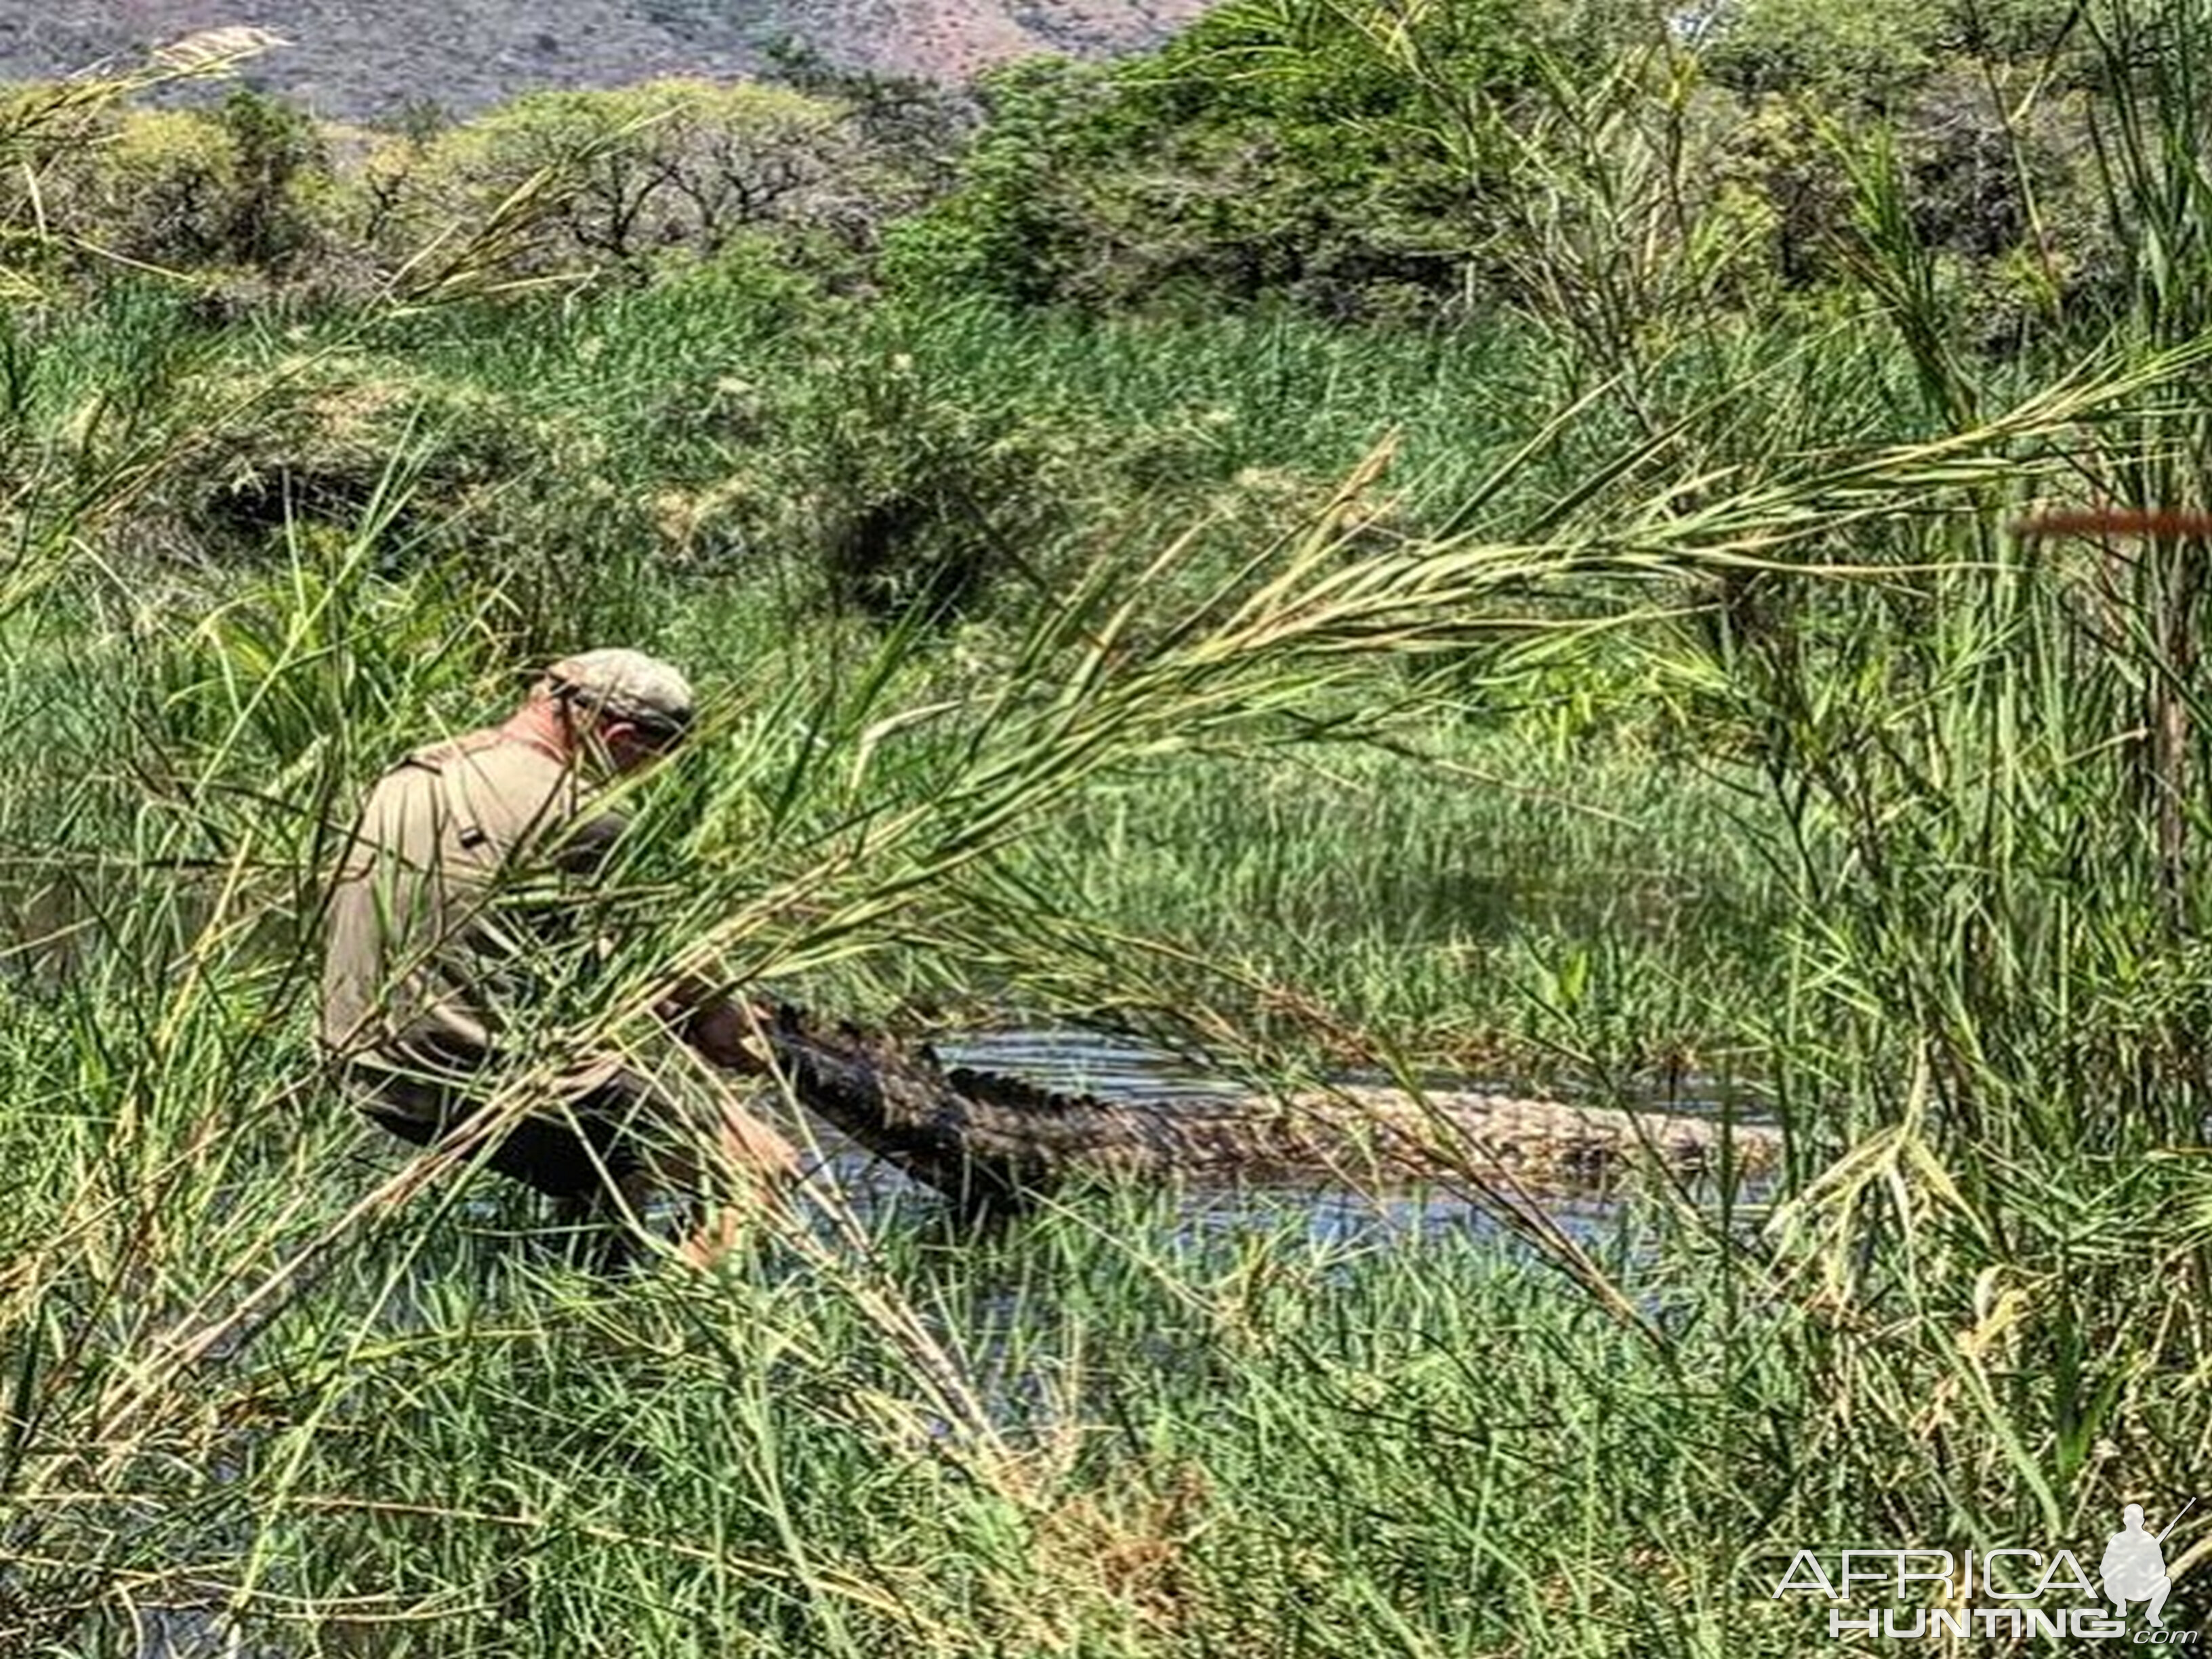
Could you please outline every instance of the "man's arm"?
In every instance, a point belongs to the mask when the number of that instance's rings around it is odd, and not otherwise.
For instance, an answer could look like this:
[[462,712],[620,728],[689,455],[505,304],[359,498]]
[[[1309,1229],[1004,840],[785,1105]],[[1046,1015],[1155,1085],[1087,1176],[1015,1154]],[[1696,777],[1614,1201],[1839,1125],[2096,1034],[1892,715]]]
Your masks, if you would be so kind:
[[656,1012],[683,1041],[715,1066],[749,1074],[761,1074],[769,1069],[765,1045],[758,1039],[759,1015],[754,1008],[697,979],[687,976],[657,1006]]

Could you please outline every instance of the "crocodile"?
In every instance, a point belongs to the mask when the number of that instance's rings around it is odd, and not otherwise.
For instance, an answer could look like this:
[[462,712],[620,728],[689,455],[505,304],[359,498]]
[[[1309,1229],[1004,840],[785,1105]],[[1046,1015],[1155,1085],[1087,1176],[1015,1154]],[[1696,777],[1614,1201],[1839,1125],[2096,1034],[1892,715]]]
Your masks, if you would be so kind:
[[1271,1097],[1221,1092],[1164,1098],[1114,1098],[1056,1090],[1012,1076],[942,1062],[927,1046],[910,1048],[853,1024],[820,1025],[793,1006],[763,1011],[758,1026],[778,1079],[789,1094],[867,1150],[974,1213],[1019,1210],[1048,1195],[1069,1176],[1152,1177],[1177,1175],[1200,1181],[1486,1179],[1553,1191],[1605,1188],[1638,1164],[1656,1162],[1691,1177],[1730,1167],[1755,1175],[1779,1163],[1780,1135],[1771,1126],[1572,1106],[1554,1101],[1470,1091],[1409,1091],[1364,1085]]

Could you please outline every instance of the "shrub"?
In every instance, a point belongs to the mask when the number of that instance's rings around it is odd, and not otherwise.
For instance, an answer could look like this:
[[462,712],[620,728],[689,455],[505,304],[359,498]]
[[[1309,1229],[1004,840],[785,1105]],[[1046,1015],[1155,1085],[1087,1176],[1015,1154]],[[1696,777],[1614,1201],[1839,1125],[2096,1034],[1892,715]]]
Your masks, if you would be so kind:
[[272,276],[290,272],[320,248],[331,185],[327,154],[312,123],[299,112],[251,92],[235,90],[215,110],[112,106],[86,116],[69,144],[44,159],[35,202],[42,221],[74,252],[74,264],[105,270],[117,263],[174,272],[243,269]]
[[771,414],[768,433],[773,495],[761,501],[768,541],[804,550],[803,562],[819,570],[823,592],[831,603],[884,621],[915,611],[936,622],[975,612],[1001,582],[1024,578],[1040,581],[1076,523],[1084,483],[1085,434],[1070,425],[1031,416],[1011,403],[948,393],[901,350],[865,349],[816,367]]

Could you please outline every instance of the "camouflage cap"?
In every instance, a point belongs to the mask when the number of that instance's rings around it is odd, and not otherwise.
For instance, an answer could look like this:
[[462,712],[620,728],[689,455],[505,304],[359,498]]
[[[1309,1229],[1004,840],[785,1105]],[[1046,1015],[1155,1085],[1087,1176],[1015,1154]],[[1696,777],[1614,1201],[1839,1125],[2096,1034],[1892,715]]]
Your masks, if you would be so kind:
[[685,677],[671,665],[632,649],[614,647],[590,650],[560,660],[547,670],[546,681],[554,696],[612,718],[662,732],[679,733],[690,725],[693,713],[693,692]]

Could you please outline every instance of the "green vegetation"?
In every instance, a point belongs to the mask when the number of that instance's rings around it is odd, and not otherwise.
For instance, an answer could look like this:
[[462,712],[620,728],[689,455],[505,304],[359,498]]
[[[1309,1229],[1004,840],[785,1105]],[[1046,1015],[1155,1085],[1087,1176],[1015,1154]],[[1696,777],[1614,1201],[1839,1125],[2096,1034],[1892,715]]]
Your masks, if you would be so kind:
[[[545,96],[446,132],[325,133],[258,98],[155,110],[133,98],[228,66],[190,54],[130,81],[15,89],[0,116],[9,289],[0,315],[0,1654],[295,1653],[1802,1655],[1828,1644],[1825,1603],[1772,1595],[1797,1549],[2018,1545],[2094,1559],[2128,1501],[2165,1525],[2212,1456],[2204,1033],[2212,1013],[2202,520],[2154,536],[2020,536],[2022,514],[2083,504],[2203,513],[2212,495],[2209,13],[1929,9],[1883,88],[1780,5],[1726,9],[1694,40],[1586,9],[1231,5],[1170,52],[1110,72],[1032,67],[994,82],[957,149],[942,107],[863,83]],[[963,1235],[923,1198],[854,1192],[842,1164],[722,1276],[592,1279],[494,1183],[379,1142],[328,1098],[308,1047],[319,883],[359,787],[410,743],[494,715],[547,654],[620,639],[684,660],[713,694],[698,742],[637,790],[613,958],[550,1007],[542,1056],[656,1041],[647,1012],[672,969],[706,959],[819,1006],[933,1030],[1085,1018],[1193,1047],[1264,1086],[1335,1068],[1480,1073],[1606,1103],[1731,1086],[1772,1109],[1790,1146],[1772,1189],[1652,1190],[1593,1219],[1543,1207],[1471,1168],[1431,1194],[1079,1192],[1006,1232]],[[2202,1622],[2202,1506],[2167,1540],[2173,1626]],[[799,180],[758,213],[718,195],[765,159]],[[1990,127],[1931,121],[1973,84]]]

